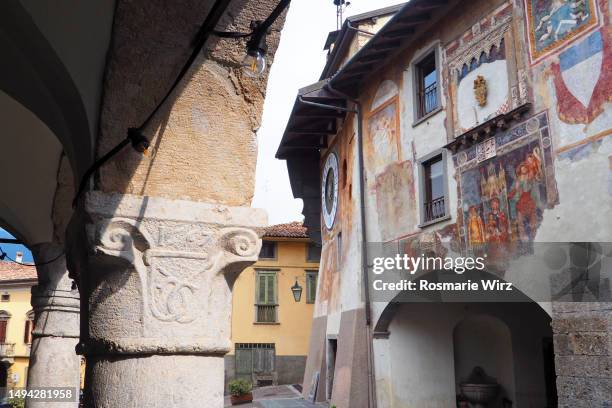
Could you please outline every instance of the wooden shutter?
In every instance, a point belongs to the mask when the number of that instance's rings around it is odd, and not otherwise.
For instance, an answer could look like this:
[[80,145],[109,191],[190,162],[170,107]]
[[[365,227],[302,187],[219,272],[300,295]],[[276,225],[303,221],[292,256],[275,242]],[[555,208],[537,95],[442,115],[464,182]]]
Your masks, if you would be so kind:
[[34,328],[34,324],[33,320],[28,319],[25,324],[24,337],[24,343],[29,344],[33,343],[32,342],[32,332]]
[[236,374],[240,376],[240,375],[251,374],[253,365],[253,360],[252,349],[237,348],[235,352]]
[[257,304],[276,304],[277,290],[277,281],[275,272],[259,272],[257,276],[258,281],[257,284]]
[[307,303],[315,303],[317,284],[317,272],[311,271],[313,272],[307,272],[306,277],[306,289]]
[[8,320],[0,320],[0,343],[5,343],[6,341],[6,334]]

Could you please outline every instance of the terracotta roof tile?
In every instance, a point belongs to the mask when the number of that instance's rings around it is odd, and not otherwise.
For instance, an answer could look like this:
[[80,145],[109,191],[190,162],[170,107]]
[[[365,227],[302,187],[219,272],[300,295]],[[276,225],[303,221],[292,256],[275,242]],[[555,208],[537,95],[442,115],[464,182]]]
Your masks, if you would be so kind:
[[296,238],[308,238],[307,232],[307,228],[303,226],[303,222],[299,221],[294,222],[274,225],[267,227],[264,236],[265,237]]
[[37,278],[36,268],[33,266],[16,264],[15,262],[0,261],[0,282],[14,281],[27,280],[36,280]]

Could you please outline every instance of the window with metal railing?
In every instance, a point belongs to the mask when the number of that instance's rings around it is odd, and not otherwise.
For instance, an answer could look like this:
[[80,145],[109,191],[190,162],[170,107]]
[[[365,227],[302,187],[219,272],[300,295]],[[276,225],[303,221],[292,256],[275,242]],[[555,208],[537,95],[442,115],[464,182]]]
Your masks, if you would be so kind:
[[427,115],[435,110],[439,107],[438,92],[438,76],[435,51],[433,51],[418,62],[415,66],[416,82],[416,86],[417,120]]
[[422,163],[423,169],[423,189],[424,195],[422,203],[423,209],[424,222],[427,223],[446,216],[445,187],[443,158],[442,154]]

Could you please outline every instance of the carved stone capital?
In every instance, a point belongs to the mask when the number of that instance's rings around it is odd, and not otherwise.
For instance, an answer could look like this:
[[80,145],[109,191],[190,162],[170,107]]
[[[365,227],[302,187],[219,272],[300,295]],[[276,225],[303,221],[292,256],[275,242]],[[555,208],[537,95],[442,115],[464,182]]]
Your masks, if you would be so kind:
[[230,350],[231,288],[240,271],[256,261],[261,247],[261,236],[266,220],[264,211],[241,207],[235,208],[210,204],[158,198],[91,192],[85,200],[87,259],[80,273],[89,299],[89,336],[84,352],[91,354],[184,354],[223,355]]

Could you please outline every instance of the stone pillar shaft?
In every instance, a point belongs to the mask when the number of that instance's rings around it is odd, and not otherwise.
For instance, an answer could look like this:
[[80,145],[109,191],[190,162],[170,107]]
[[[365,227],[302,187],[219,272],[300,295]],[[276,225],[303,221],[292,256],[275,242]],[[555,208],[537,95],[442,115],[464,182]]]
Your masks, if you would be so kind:
[[78,263],[88,302],[88,333],[81,346],[87,358],[86,385],[86,406],[95,408],[138,407],[214,408],[223,406],[224,355],[230,350],[231,310],[231,288],[239,273],[257,259],[261,245],[260,235],[266,222],[264,211],[241,207],[231,207],[157,198],[93,192],[88,194],[84,203],[87,258]]
[[[74,289],[66,267],[65,256],[54,261],[37,267],[38,284],[32,288],[31,302],[35,315],[35,323],[31,348],[28,373],[28,388],[63,387],[71,388],[75,397],[72,402],[45,402],[33,399],[26,402],[27,408],[76,408],[78,404],[78,394],[80,387],[80,359],[75,350],[79,336],[79,316],[80,304],[78,291]],[[64,250],[63,246],[53,243],[44,243],[33,246],[32,251],[36,262],[42,263],[55,258]]]

